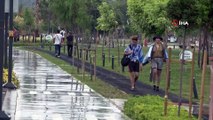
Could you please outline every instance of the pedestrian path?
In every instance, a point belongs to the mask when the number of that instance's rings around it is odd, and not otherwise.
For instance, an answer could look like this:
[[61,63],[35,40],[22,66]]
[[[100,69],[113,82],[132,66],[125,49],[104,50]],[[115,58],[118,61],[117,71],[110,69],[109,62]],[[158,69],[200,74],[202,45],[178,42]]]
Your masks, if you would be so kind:
[[20,50],[14,50],[13,56],[14,60],[14,70],[17,76],[20,81],[20,88],[15,91],[10,91],[12,93],[5,97],[5,101],[3,107],[6,113],[10,114],[12,120],[128,120],[128,118],[114,105],[107,99],[103,97],[67,73],[65,72],[57,66],[44,59],[38,55],[28,51]]

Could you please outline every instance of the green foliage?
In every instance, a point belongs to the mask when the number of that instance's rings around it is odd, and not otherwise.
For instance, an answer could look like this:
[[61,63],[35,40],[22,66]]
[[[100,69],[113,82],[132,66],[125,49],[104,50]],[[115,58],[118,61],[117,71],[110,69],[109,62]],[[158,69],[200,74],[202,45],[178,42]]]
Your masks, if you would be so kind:
[[213,11],[213,5],[212,7],[213,1],[211,0],[175,0],[171,0],[168,2],[167,11],[166,9],[168,17],[172,20],[173,19],[181,20],[184,21],[188,21],[190,30],[191,32],[193,29],[197,29],[201,27],[205,27],[205,29],[212,30],[210,29],[213,25],[213,17],[212,19]]
[[[129,101],[125,102],[124,109],[124,113],[134,120],[184,120],[189,119],[188,116],[188,112],[185,110],[181,109],[181,116],[179,117],[178,118],[177,113],[178,109],[177,106],[174,105],[173,106],[171,102],[168,107],[168,115],[166,116],[165,117],[163,112],[164,110],[164,99],[158,96],[154,96],[148,95],[147,96],[139,97],[133,97],[127,100]],[[192,120],[195,120],[195,118],[192,118]]]
[[14,27],[18,29],[23,29],[24,27],[24,18],[18,15],[16,17],[15,15],[14,22]]
[[189,22],[190,26],[195,24],[197,16],[196,3],[195,5],[196,1],[194,0],[170,0],[168,3],[167,7],[166,11],[167,9],[167,13],[168,17],[172,20],[174,19],[181,20],[185,20]]
[[109,31],[114,29],[112,28],[115,28],[118,23],[117,24],[116,17],[114,11],[107,2],[102,2],[102,3],[98,8],[100,15],[100,16],[97,20],[98,24],[97,28],[98,30]]
[[213,27],[213,16],[212,18],[213,14],[213,1],[211,0],[197,0],[196,3],[196,7],[198,12],[197,19],[197,23],[202,26],[206,26],[207,28],[207,25],[210,29],[210,26]]
[[169,25],[170,22],[169,21],[167,18],[165,9],[167,5],[168,0],[157,0],[159,1],[153,0],[127,0],[128,11],[129,19],[130,24],[133,30],[140,33],[141,32],[145,33],[147,35],[157,34],[162,35]]
[[27,8],[24,10],[24,16],[23,14],[24,21],[24,25],[26,28],[25,27],[26,31],[32,30],[30,29],[33,28],[35,24],[34,22],[34,18],[35,19],[33,15],[33,11],[31,9]]
[[74,32],[78,28],[81,30],[85,29],[89,29],[91,26],[91,16],[88,12],[87,4],[92,4],[87,1],[81,0],[64,0],[63,2],[60,0],[51,0],[50,4],[50,8],[55,17],[57,21],[57,24],[69,29],[71,28]]
[[116,22],[117,21],[119,25],[127,25],[127,19],[128,21],[127,12],[127,0],[110,0],[109,3],[110,7],[111,5],[115,13],[116,18]]

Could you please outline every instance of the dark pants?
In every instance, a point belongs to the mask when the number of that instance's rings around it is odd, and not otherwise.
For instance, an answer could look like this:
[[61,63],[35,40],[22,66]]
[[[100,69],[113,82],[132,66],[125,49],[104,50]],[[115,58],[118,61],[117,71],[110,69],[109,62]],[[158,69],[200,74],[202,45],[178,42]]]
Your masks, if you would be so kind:
[[129,66],[129,72],[139,72],[139,65],[140,67],[139,61],[137,61],[133,62],[135,61],[131,61],[128,66]]
[[72,57],[73,45],[67,45],[67,52],[69,57]]
[[60,53],[61,45],[55,45],[55,56],[60,56]]

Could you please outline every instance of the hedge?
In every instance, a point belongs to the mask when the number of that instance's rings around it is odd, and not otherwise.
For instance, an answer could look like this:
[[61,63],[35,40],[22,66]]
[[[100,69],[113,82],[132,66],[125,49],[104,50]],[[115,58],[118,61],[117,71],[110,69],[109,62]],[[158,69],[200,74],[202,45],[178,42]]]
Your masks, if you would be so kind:
[[[167,116],[164,116],[164,99],[158,96],[154,96],[148,95],[147,96],[143,96],[133,97],[127,100],[124,105],[124,113],[132,119],[135,120],[187,120],[189,119],[188,114],[188,112],[182,108],[181,110],[180,117],[177,116],[178,111],[178,107],[175,105],[170,104],[168,105],[168,109]],[[191,120],[195,120],[197,119],[193,117]]]

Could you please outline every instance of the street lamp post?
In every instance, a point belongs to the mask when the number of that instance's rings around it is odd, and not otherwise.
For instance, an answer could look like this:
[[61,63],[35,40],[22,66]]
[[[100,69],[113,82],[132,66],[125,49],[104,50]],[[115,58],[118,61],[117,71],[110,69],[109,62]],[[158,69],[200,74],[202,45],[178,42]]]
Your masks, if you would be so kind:
[[3,75],[3,52],[4,46],[3,48],[4,42],[4,11],[5,3],[4,5],[5,0],[1,0],[0,9],[0,120],[10,120],[10,118],[6,115],[4,111],[2,111],[2,102],[3,104],[2,99],[2,91]]
[[9,66],[8,71],[8,81],[4,86],[5,88],[12,89],[16,89],[16,87],[12,82],[12,63],[13,65],[12,61],[12,57],[13,43],[13,31],[12,33],[13,29],[13,0],[10,0],[10,5],[9,3],[10,9],[9,8],[10,14],[10,18],[9,22],[10,26],[9,39],[9,64],[8,68]]
[[4,17],[5,19],[4,18],[5,22],[5,31],[4,44],[4,68],[8,68],[8,64],[7,57],[8,59],[7,52],[7,48],[8,44],[7,46],[8,42],[8,15],[10,15],[6,12]]

